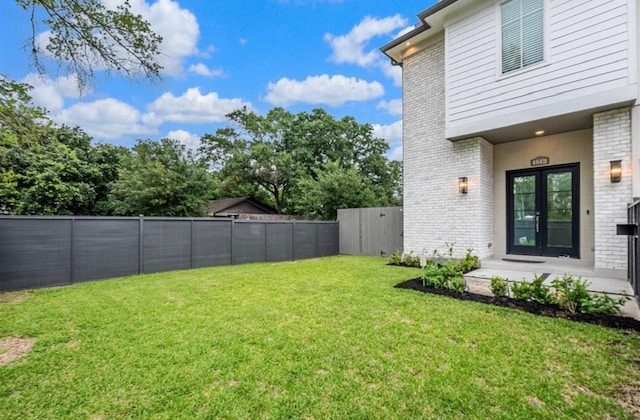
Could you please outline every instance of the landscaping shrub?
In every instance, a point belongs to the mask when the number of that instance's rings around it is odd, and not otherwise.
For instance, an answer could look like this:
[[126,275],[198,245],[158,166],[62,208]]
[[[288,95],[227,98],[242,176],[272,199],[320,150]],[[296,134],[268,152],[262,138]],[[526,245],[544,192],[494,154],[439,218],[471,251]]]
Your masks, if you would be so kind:
[[553,295],[549,286],[544,285],[544,281],[543,277],[536,275],[531,285],[531,299],[537,302],[544,304],[550,304],[557,303]]
[[511,290],[512,294],[515,299],[524,300],[532,300],[533,294],[533,287],[528,283],[523,281],[521,282],[513,282],[511,285]]
[[389,265],[403,266],[421,268],[420,259],[418,256],[413,256],[412,253],[406,254],[399,254],[398,252],[394,252],[388,257],[387,261]]
[[419,268],[421,267],[420,261],[420,257],[418,256],[414,256],[410,253],[406,255],[405,254],[403,262],[405,266]]
[[463,292],[467,289],[459,263],[452,259],[446,261],[441,265],[432,260],[427,262],[427,263],[423,269],[422,280],[423,278],[423,285],[438,288],[443,288]]
[[589,298],[581,300],[579,307],[579,311],[586,314],[600,314],[613,315],[617,314],[624,303],[630,298],[626,295],[618,299],[615,299],[605,294],[601,295],[589,295]]
[[399,253],[395,252],[394,252],[388,257],[387,261],[389,265],[401,265],[402,263],[402,257]]
[[436,261],[428,261],[423,269],[422,277],[423,281],[423,285],[432,287],[437,288],[442,288],[446,280],[446,278],[443,271],[439,265]]
[[467,249],[467,252],[463,259],[459,263],[459,267],[463,273],[467,273],[475,269],[479,268],[479,259],[477,255],[472,255],[472,249]]
[[493,276],[491,279],[490,287],[493,294],[497,297],[504,297],[508,296],[509,292],[509,286],[507,281],[501,277],[497,276]]
[[458,274],[449,278],[445,283],[444,286],[447,289],[455,291],[459,293],[462,293],[466,291],[466,284],[464,278],[462,274]]
[[560,279],[557,278],[553,280],[552,284],[555,290],[555,298],[560,307],[574,313],[580,310],[581,304],[589,300],[590,296],[587,290],[589,283],[581,278],[575,279],[571,276],[566,274]]

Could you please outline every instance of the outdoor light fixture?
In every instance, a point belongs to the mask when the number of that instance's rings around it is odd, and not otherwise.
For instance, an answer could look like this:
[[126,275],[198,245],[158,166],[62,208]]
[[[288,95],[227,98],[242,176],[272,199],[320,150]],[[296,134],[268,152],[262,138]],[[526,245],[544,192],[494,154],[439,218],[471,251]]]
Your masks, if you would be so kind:
[[611,183],[617,183],[621,181],[621,160],[616,160],[614,161],[610,161],[610,177]]
[[543,130],[538,130],[537,132],[536,130],[534,134],[537,136],[541,136],[545,134],[545,131]]
[[459,180],[459,192],[462,194],[467,194],[468,190],[468,181],[467,177],[460,177]]

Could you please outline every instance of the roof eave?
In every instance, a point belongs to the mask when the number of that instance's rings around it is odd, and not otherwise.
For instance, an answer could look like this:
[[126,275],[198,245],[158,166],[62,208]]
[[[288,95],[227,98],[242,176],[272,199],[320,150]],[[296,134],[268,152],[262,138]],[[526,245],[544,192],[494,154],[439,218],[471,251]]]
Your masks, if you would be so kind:
[[391,61],[392,65],[397,65],[401,64],[394,59],[388,52],[391,49],[410,40],[416,36],[424,32],[430,28],[429,24],[423,23],[412,30],[393,40],[380,48],[380,51],[386,55]]
[[421,12],[417,15],[420,20],[424,22],[426,18],[434,14],[456,2],[457,0],[443,0],[438,2],[434,5],[428,8]]
[[400,65],[403,63],[391,54],[390,55],[390,50],[406,42],[410,41],[415,37],[432,28],[426,21],[426,19],[450,6],[459,0],[442,0],[429,8],[421,12],[417,15],[420,21],[416,27],[410,31],[393,40],[380,48],[380,51],[388,57],[393,65]]

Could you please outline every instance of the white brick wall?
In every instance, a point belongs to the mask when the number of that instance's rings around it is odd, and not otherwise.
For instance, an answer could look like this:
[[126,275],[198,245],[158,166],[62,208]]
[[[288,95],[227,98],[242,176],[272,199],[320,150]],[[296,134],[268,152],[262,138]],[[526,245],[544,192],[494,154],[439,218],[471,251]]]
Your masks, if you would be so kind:
[[[616,223],[626,223],[626,213],[627,203],[632,202],[631,120],[631,109],[627,107],[600,113],[594,114],[593,144],[594,164],[594,211],[595,233],[595,268],[620,269],[624,270],[627,266],[627,240],[625,236],[616,236]],[[611,183],[609,169],[611,160],[622,160],[622,178],[620,183]]]
[[[441,252],[446,251],[445,243],[455,242],[455,257],[461,257],[469,247],[482,258],[492,255],[493,227],[493,146],[482,138],[473,138],[453,143],[445,139],[444,42],[440,41],[404,60],[403,75],[404,199],[404,249],[419,254],[423,252],[430,253],[437,249]],[[468,177],[469,194],[461,194],[458,190],[458,177]]]

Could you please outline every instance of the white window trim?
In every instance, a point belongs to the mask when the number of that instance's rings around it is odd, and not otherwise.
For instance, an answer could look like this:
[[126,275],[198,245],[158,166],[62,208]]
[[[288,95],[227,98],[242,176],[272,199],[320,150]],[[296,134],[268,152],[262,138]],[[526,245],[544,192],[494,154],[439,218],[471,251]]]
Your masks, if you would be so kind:
[[550,0],[543,0],[543,60],[537,63],[515,70],[505,73],[502,72],[502,38],[501,5],[510,0],[498,0],[495,4],[495,19],[496,41],[495,70],[496,81],[497,81],[520,75],[524,73],[548,66],[551,62],[550,33],[550,6],[551,8]]

